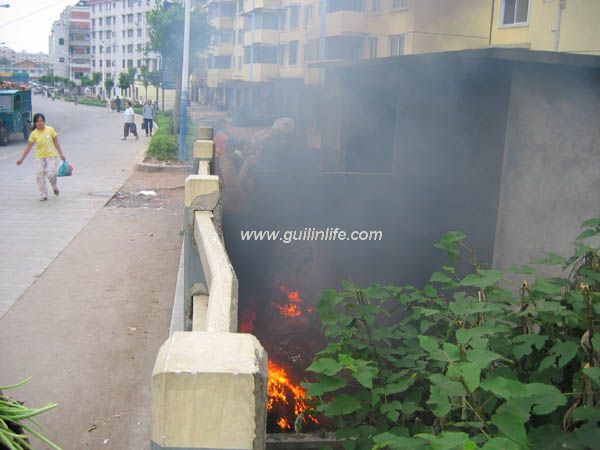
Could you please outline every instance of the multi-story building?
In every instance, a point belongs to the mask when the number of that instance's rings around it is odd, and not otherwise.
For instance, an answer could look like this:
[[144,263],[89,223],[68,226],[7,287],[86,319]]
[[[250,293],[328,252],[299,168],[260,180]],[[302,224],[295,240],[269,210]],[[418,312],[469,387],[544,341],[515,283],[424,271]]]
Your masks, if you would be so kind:
[[[315,85],[323,82],[322,66],[332,62],[498,46],[516,46],[542,50],[600,54],[600,28],[596,24],[600,13],[600,2],[593,0],[456,0],[451,2],[435,0],[208,0],[205,5],[215,31],[212,48],[209,52],[205,100],[228,108],[240,104],[270,104],[282,101],[281,93],[291,84]],[[279,85],[284,89],[270,89]]]
[[[161,0],[90,0],[91,11],[92,43],[92,70],[101,73],[103,81],[110,77],[116,81],[120,73],[125,72],[132,68],[138,69],[144,65],[151,71],[159,70],[159,58],[157,54],[147,50],[149,38],[146,17],[147,13],[161,4]],[[104,96],[103,86],[100,86],[100,91]]]
[[53,23],[49,40],[49,57],[51,69],[54,75],[64,77],[73,80],[78,79],[85,75],[89,76],[91,71],[90,44],[90,14],[88,0],[80,0],[76,5],[65,8],[58,20]]

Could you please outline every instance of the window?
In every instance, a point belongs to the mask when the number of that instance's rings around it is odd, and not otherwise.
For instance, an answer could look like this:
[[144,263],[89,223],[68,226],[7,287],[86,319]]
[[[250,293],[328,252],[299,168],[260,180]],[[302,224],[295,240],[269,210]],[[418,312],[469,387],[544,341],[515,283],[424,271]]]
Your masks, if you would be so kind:
[[103,23],[103,19],[101,18],[98,19],[99,27],[102,27]]
[[371,8],[370,12],[373,14],[378,14],[380,11],[380,0],[371,0]]
[[142,23],[142,15],[141,13],[137,13],[137,22],[140,26]]
[[129,44],[127,47],[127,52],[129,53],[133,53],[134,49],[134,48],[133,44]]
[[377,54],[378,38],[376,37],[370,37],[372,38],[368,38],[367,42],[368,46],[368,58],[372,59],[377,58]]
[[142,30],[143,29],[139,28],[137,30],[137,37],[142,37]]
[[92,67],[96,67],[96,61],[94,60],[92,60]]
[[340,11],[353,11],[360,12],[364,11],[364,0],[330,0],[327,5],[327,12],[332,13]]
[[408,0],[392,0],[392,4],[391,9],[394,10],[404,10],[408,9]]
[[60,57],[59,59],[59,63],[63,63],[65,62],[65,58],[64,57]]
[[295,5],[294,5],[290,7],[290,30],[294,30],[298,28],[299,16],[299,6]]
[[239,14],[243,12],[244,6],[244,0],[238,0],[237,3],[237,13]]
[[128,59],[127,62],[127,66],[128,68],[132,68],[133,66],[133,61],[132,59]]
[[99,60],[99,67],[102,67],[103,65],[103,60]]
[[283,45],[279,45],[277,49],[277,64],[282,65],[284,64],[285,46]]
[[303,26],[305,30],[306,28],[307,30],[309,21],[312,16],[313,10],[313,6],[311,5],[307,5],[304,9],[304,19]]
[[501,25],[510,25],[527,24],[528,22],[529,0],[503,0],[501,14]]
[[59,38],[58,43],[60,44],[58,45],[63,45],[65,44],[64,39],[65,38]]
[[137,66],[139,69],[142,65],[142,61],[141,60],[137,60]]
[[141,53],[143,49],[142,46],[141,42],[140,44],[139,42],[137,45],[137,52],[140,52]]
[[128,24],[129,23],[133,23],[134,19],[134,14],[129,14],[127,17]]
[[127,36],[131,38],[134,36],[134,31],[133,29],[129,29],[127,32]]
[[95,28],[95,19],[92,19],[91,22],[92,28]]
[[104,48],[101,44],[101,46],[99,46],[99,53],[104,53]]
[[289,43],[288,60],[288,64],[289,66],[293,66],[297,65],[298,43],[298,41],[292,41]]
[[106,60],[106,67],[111,67],[111,60]]
[[110,46],[107,46],[106,49],[106,53],[111,53],[111,49],[112,50]]
[[392,35],[389,37],[390,47],[390,56],[399,56],[404,54],[405,38],[405,34],[399,34],[397,35]]
[[123,59],[122,62],[122,68],[125,68],[126,64],[125,59]]
[[96,52],[96,48],[94,45],[92,48],[92,54],[95,54]]
[[240,29],[237,30],[236,44],[238,45],[242,45],[243,35],[243,31]]
[[242,70],[243,58],[242,56],[238,56],[236,57],[237,61],[237,70],[240,71]]

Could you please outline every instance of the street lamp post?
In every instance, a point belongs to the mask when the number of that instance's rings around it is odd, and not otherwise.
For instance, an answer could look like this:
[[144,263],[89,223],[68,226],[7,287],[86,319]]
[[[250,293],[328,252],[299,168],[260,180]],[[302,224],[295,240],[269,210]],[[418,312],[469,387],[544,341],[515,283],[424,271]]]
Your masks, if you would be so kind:
[[180,109],[179,146],[178,156],[180,161],[186,160],[185,141],[187,130],[186,115],[188,99],[189,85],[189,52],[190,30],[191,8],[191,0],[185,0],[184,38],[183,45],[182,78],[182,85],[180,101]]

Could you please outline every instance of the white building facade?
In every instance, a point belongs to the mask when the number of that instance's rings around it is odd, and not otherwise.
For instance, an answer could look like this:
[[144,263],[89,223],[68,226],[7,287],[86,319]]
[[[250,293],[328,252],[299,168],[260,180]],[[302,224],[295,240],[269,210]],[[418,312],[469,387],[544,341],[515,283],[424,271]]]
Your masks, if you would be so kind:
[[[159,70],[159,58],[157,54],[147,50],[149,39],[146,14],[161,4],[162,0],[90,0],[91,24],[91,59],[92,72],[101,72],[103,81],[110,77],[114,80],[115,92],[108,94],[113,96],[118,89],[118,75],[134,67],[139,73],[140,67],[145,66],[151,71]],[[100,87],[100,94],[105,95],[103,82]]]

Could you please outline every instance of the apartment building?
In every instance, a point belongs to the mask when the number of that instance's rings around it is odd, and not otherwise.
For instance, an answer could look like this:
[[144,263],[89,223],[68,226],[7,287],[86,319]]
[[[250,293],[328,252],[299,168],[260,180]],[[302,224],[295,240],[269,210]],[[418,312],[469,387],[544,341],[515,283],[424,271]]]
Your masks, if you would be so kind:
[[[91,16],[91,40],[92,70],[101,73],[103,81],[110,77],[116,81],[120,73],[126,72],[131,68],[147,67],[152,71],[160,70],[159,57],[156,53],[147,51],[147,47],[149,38],[146,17],[147,13],[161,4],[161,0],[90,0]],[[98,90],[103,96],[105,91],[102,84]]]
[[456,0],[450,1],[428,0],[208,0],[205,5],[215,31],[212,48],[208,57],[205,100],[228,109],[243,104],[285,102],[285,86],[298,85],[309,86],[323,84],[323,66],[342,61],[479,48],[494,46],[526,47],[535,50],[593,53],[600,53],[600,29],[597,25],[600,14],[600,2],[593,0]]
[[90,75],[91,70],[90,59],[90,12],[87,0],[81,0],[76,5],[65,8],[61,14],[59,19],[53,23],[49,40],[49,57],[50,71],[56,75],[74,80],[80,78],[84,75]]

